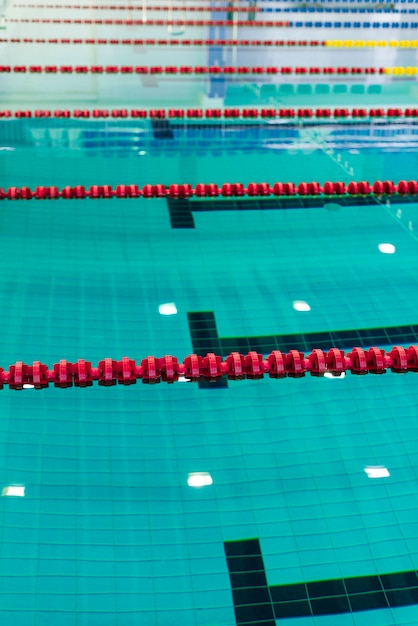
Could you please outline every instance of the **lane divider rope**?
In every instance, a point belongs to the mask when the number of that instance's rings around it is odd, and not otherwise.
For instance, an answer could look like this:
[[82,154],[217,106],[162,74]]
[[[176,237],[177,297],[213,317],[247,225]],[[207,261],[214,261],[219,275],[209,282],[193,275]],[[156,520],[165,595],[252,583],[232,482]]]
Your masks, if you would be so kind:
[[251,182],[246,186],[242,183],[225,183],[219,186],[213,183],[199,183],[194,187],[189,184],[171,184],[167,186],[160,184],[147,184],[140,188],[135,184],[119,184],[114,188],[110,185],[92,185],[88,188],[81,185],[72,186],[68,185],[60,189],[55,186],[38,186],[33,190],[26,186],[20,187],[10,187],[5,190],[0,188],[0,201],[5,200],[13,201],[22,200],[44,200],[71,199],[80,200],[88,198],[92,199],[131,198],[164,198],[219,197],[241,197],[245,196],[254,197],[282,196],[343,196],[347,197],[386,196],[398,195],[403,196],[416,196],[418,192],[418,180],[401,180],[396,184],[392,181],[377,181],[372,183],[365,181],[352,181],[348,183],[327,181],[322,185],[318,182],[302,182],[297,185],[291,182],[275,182],[272,186],[264,182],[259,183]]
[[[194,12],[219,12],[230,13],[235,12],[252,13],[263,12],[263,8],[259,7],[216,6],[203,5],[201,6],[195,6],[187,4],[185,7],[176,5],[156,5],[146,4],[146,12],[153,11],[174,11],[186,13],[187,11]],[[143,6],[141,5],[67,5],[58,4],[56,5],[33,4],[15,4],[12,6],[22,8],[51,9],[102,10],[109,10],[113,11],[118,10],[130,11],[132,10],[143,11]]]
[[278,350],[272,352],[265,358],[254,350],[245,355],[233,351],[223,361],[221,356],[212,353],[202,356],[191,354],[180,363],[176,357],[169,355],[159,358],[149,356],[141,360],[140,365],[128,357],[124,357],[119,361],[108,358],[101,360],[95,368],[90,362],[80,358],[75,364],[62,359],[51,368],[39,361],[34,361],[31,366],[19,361],[5,370],[0,367],[0,390],[6,385],[11,389],[18,390],[29,388],[42,389],[48,387],[50,383],[59,388],[78,387],[88,387],[97,381],[100,386],[129,385],[134,384],[139,380],[147,384],[164,382],[173,383],[183,379],[194,382],[204,379],[216,382],[224,377],[235,380],[246,379],[262,379],[266,373],[271,378],[301,378],[307,373],[315,377],[323,377],[326,373],[336,376],[349,372],[356,375],[375,374],[384,374],[388,370],[397,373],[418,372],[418,346],[403,347],[395,346],[388,352],[375,346],[367,350],[356,346],[347,354],[337,348],[331,348],[327,353],[320,349],[315,349],[307,355],[297,350],[290,350],[287,354]]
[[309,108],[283,108],[279,109],[269,108],[251,108],[199,109],[183,109],[153,109],[149,110],[143,109],[95,109],[91,110],[85,109],[65,110],[0,110],[0,119],[27,118],[81,118],[85,119],[110,118],[124,119],[128,118],[173,119],[209,119],[213,120],[220,119],[270,119],[279,118],[283,120],[306,119],[345,119],[364,120],[378,118],[386,118],[390,120],[396,120],[400,118],[418,118],[418,108],[390,108],[386,109],[380,108],[355,108],[351,109],[343,108],[330,109],[326,108],[313,109]]
[[166,45],[177,46],[243,46],[296,47],[323,47],[342,48],[385,47],[418,48],[418,40],[255,40],[213,39],[104,39],[98,39],[38,38],[0,38],[0,43],[37,44],[71,44],[78,45],[82,44],[105,45],[140,45],[151,46],[155,45],[162,46]]
[[183,26],[217,26],[264,27],[315,28],[350,29],[395,29],[399,30],[412,29],[416,31],[418,27],[418,22],[381,22],[333,21],[303,21],[251,20],[215,20],[211,19],[207,20],[166,20],[158,19],[136,20],[130,19],[126,20],[98,19],[53,19],[21,18],[7,18],[4,23],[32,23],[55,24],[76,24],[80,25],[85,24],[93,25],[152,26],[164,26],[168,25]]
[[[383,0],[379,2],[379,0],[280,0],[281,2],[290,4],[299,3],[316,6],[320,2],[323,4],[327,3],[333,6],[336,2],[339,4],[344,5],[348,8],[348,5],[359,4],[363,5],[365,4],[369,4],[371,9],[376,9],[381,6],[386,2],[388,6],[392,6],[392,4],[410,4],[416,0],[397,0],[393,3],[388,0]],[[278,0],[262,0],[263,3],[277,3]],[[242,0],[228,0],[231,2],[239,2]],[[207,1],[205,0],[195,0],[198,1]]]
[[244,40],[222,39],[135,39],[85,39],[51,38],[47,39],[43,38],[0,38],[0,43],[59,44],[64,44],[123,45],[143,45],[148,46],[157,45],[162,46],[166,45],[179,46],[252,46],[276,46],[280,47],[285,46],[323,46],[327,45],[327,41],[297,41],[291,40],[287,41],[281,40]]
[[383,73],[387,75],[400,76],[407,76],[416,75],[418,72],[418,68],[416,67],[411,67],[395,66],[393,67],[385,67]]
[[361,39],[351,40],[342,40],[337,39],[333,40],[325,40],[323,44],[327,47],[339,48],[342,47],[349,48],[356,47],[360,48],[369,47],[387,47],[414,48],[418,47],[418,40],[365,40]]
[[261,66],[225,66],[221,67],[217,65],[211,66],[131,66],[125,65],[121,66],[111,65],[104,66],[100,65],[89,66],[83,65],[63,65],[59,66],[53,65],[44,66],[36,65],[14,65],[0,65],[0,73],[63,74],[119,74],[162,74],[173,75],[177,74],[190,75],[214,74],[237,75],[261,74],[274,75],[280,74],[285,75],[367,75],[383,74],[397,76],[418,76],[418,66],[396,67],[382,67],[378,68],[372,67],[308,67],[300,66],[296,67],[284,66],[280,67],[272,66],[265,67]]
[[[336,2],[342,5],[351,6],[354,4],[362,4],[360,5],[369,4],[370,6],[370,10],[375,10],[380,7],[382,7],[383,2],[379,2],[378,0],[282,0],[280,2],[292,4],[297,3],[312,4],[313,6],[317,6],[318,2],[327,3],[332,5]],[[413,0],[399,0],[397,4],[410,4]],[[277,3],[277,0],[262,0],[263,3]],[[232,3],[238,3],[242,0],[228,0]],[[13,3],[12,7],[23,6],[19,4]],[[207,2],[207,0],[194,0],[198,2]],[[41,5],[32,4],[33,8],[36,8]],[[73,8],[74,5],[70,5],[66,8]],[[43,5],[49,8],[53,5]],[[392,3],[388,2],[388,7],[390,7]]]
[[75,24],[102,25],[141,26],[165,26],[169,25],[180,26],[233,26],[264,27],[290,27],[292,24],[288,21],[279,21],[233,20],[215,20],[211,19],[205,20],[164,20],[160,19],[135,20],[130,19],[126,20],[98,19],[50,19],[6,18],[5,23],[26,23],[59,24]]
[[[371,9],[375,9],[382,6],[385,1],[390,7],[393,3],[388,0],[381,0],[383,1],[375,0],[280,0],[281,2],[286,3],[301,3],[309,5],[310,4],[316,6],[318,2],[327,3],[333,5],[337,2],[338,3],[346,6],[354,4],[369,4]],[[415,2],[415,0],[396,0],[396,4],[405,4]],[[263,3],[277,3],[278,0],[262,0]],[[234,2],[239,2],[242,0],[228,0]],[[196,0],[199,1],[207,1],[205,0]]]
[[[186,7],[178,6],[168,7],[170,6],[147,5],[146,10],[148,11],[152,10],[161,11],[167,10],[188,11],[203,11],[210,12],[214,11],[231,12],[237,11],[242,12],[280,13],[337,14],[343,13],[368,15],[367,14],[401,15],[416,14],[418,10],[410,8],[384,7],[380,6],[372,7],[328,7],[324,6],[300,7],[242,7],[227,6],[219,7],[207,5],[197,6],[189,6],[187,3]],[[139,5],[76,5],[14,4],[13,6],[19,8],[53,9],[98,10],[135,10],[142,11],[143,7]]]

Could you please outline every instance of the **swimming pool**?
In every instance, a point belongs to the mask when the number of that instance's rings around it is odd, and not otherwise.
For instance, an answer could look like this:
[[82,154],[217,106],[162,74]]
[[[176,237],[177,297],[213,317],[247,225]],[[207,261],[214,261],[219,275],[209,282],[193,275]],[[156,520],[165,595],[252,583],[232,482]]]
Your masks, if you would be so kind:
[[[14,391],[5,386],[1,393],[2,417],[0,428],[1,489],[16,488],[0,499],[0,609],[4,626],[89,625],[194,626],[416,625],[418,596],[416,375],[382,375],[271,379],[122,386]],[[47,363],[129,357],[139,362],[148,355],[218,354],[323,349],[417,344],[417,229],[415,196],[320,197],[149,198],[1,202],[1,368],[18,361]],[[269,182],[411,180],[417,176],[417,122],[412,118],[350,119],[249,119],[151,118],[149,109],[249,107],[257,108],[340,107],[414,107],[417,78],[390,75],[250,77],[30,75],[11,72],[0,76],[1,109],[12,111],[12,117],[0,119],[0,187],[176,184]],[[416,61],[416,48],[250,47],[25,43],[0,43],[1,65],[197,65],[413,67]],[[9,23],[4,38],[171,37],[167,27]],[[75,119],[74,110],[115,109],[146,109],[147,118]],[[282,39],[334,39],[333,30],[288,27],[273,35]],[[232,27],[192,27],[176,38],[231,38]],[[414,15],[353,15],[345,19],[380,22],[414,20]],[[7,7],[6,18],[43,18],[45,9]],[[239,28],[238,39],[273,38],[267,29]],[[390,39],[384,28],[357,30],[360,39]],[[72,110],[70,119],[35,117],[35,110]],[[92,18],[96,10],[73,9],[71,18]],[[390,30],[390,38],[408,39],[412,29]],[[354,39],[352,28],[338,30],[340,40]],[[70,10],[56,9],[50,17],[64,18]],[[32,117],[15,118],[18,111],[31,111]],[[288,21],[309,19],[286,13]]]

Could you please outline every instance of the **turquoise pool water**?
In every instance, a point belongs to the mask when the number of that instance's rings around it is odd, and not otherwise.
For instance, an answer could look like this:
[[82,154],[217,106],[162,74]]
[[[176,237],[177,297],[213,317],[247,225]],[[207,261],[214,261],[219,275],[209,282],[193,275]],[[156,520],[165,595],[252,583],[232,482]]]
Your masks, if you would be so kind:
[[[1,391],[0,450],[0,487],[25,486],[24,496],[0,498],[0,612],[4,626],[235,626],[416,625],[418,612],[418,473],[417,376],[380,375],[229,382],[225,385],[172,384],[13,391]],[[319,347],[388,346],[417,344],[417,202],[282,204],[249,198],[239,201],[190,201],[181,217],[166,199],[3,202],[0,208],[1,363],[69,360],[156,356],[172,354],[182,359],[193,351],[243,351]],[[104,121],[0,119],[0,186],[174,183],[329,180],[416,179],[418,125],[413,122],[305,123],[171,122],[169,137],[160,137],[149,120]],[[228,104],[228,96],[249,105],[248,85],[211,98],[207,81],[160,82],[156,87],[119,82],[127,91],[112,86],[112,76],[84,84],[85,93],[53,76],[35,85],[33,77],[11,76],[0,85],[2,108],[24,108],[105,107],[114,104],[161,106],[175,102]],[[297,91],[296,82],[289,102],[257,85],[251,92],[267,102],[316,106],[315,93],[326,103],[327,93]],[[388,83],[381,81],[390,104],[413,106],[415,82]],[[379,105],[383,96],[366,90],[347,105]],[[36,62],[47,50],[21,46],[19,62]],[[189,474],[207,472],[213,483],[199,489],[188,485]],[[385,467],[391,475],[371,480],[364,469]],[[160,305],[175,303],[176,315],[161,315]],[[384,254],[378,249],[382,242],[394,245],[395,254]],[[200,53],[207,61],[208,50],[193,49],[193,64]],[[310,311],[294,310],[297,301],[308,303]],[[5,63],[12,50],[4,45],[0,50]],[[53,59],[71,56],[59,46]]]

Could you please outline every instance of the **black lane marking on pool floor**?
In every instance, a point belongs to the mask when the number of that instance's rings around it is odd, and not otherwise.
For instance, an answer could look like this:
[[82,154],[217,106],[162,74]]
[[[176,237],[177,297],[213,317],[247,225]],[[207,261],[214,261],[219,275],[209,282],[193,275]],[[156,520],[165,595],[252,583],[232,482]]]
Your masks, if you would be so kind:
[[259,539],[242,540],[225,542],[224,546],[230,578],[237,626],[275,626],[275,619],[345,613],[384,608],[391,608],[418,604],[418,576],[416,570],[385,574],[307,582],[283,585],[268,585]]
[[151,119],[151,126],[154,139],[162,140],[165,139],[174,139],[174,134],[169,121],[165,119]]
[[[168,207],[172,228],[195,228],[192,212],[206,212],[260,210],[282,210],[316,208],[323,208],[330,204],[343,207],[354,206],[378,206],[375,197],[337,197],[333,198],[309,197],[305,198],[299,196],[286,198],[240,198],[205,200],[200,200],[183,198],[179,199],[167,198]],[[413,197],[393,196],[390,199],[391,204],[409,204],[415,201]]]
[[[188,318],[189,328],[191,337],[193,353],[204,356],[209,353],[221,354],[221,346],[216,325],[215,314],[209,310],[208,312],[188,312]],[[221,379],[214,382],[203,380],[198,382],[199,388],[208,388],[212,389],[229,387],[226,377],[222,377]]]
[[246,337],[219,337],[217,328],[215,315],[213,311],[205,311],[201,312],[188,312],[188,319],[193,349],[196,354],[204,356],[210,351],[225,356],[234,351],[245,354],[252,350],[262,354],[267,354],[274,350],[287,352],[293,348],[307,353],[315,348],[328,350],[332,347],[344,348],[380,346],[381,345],[418,344],[418,325],[368,328],[370,329],[360,329],[274,335]]
[[189,201],[186,199],[177,199],[167,198],[168,207],[171,225],[172,229],[194,229],[195,225],[193,216],[189,206]]
[[283,352],[287,352],[292,349],[298,349],[303,352],[308,352],[316,348],[328,350],[332,347],[344,348],[380,346],[381,345],[416,344],[418,340],[418,324],[409,326],[377,327],[375,328],[316,332],[294,334],[288,334],[265,336],[219,338],[221,346],[221,354],[226,355],[233,351],[237,351],[244,354],[253,350],[265,355],[274,350],[279,350]]
[[[248,121],[251,119],[246,117],[246,121],[235,118],[236,121],[228,121],[228,118],[223,117],[211,122],[207,121],[203,121],[190,118],[184,118],[180,122],[178,118],[170,118],[170,126],[177,132],[183,132],[189,129],[196,130],[206,129],[207,130],[221,131],[225,129],[232,130],[285,130],[289,128],[293,128],[300,131],[301,127],[301,120],[297,119],[292,121],[291,118],[279,119],[270,118],[258,119],[258,121]],[[338,120],[328,120],[325,118],[316,118],[303,118],[303,126],[310,125],[336,129],[343,127],[351,128],[349,130],[365,129],[383,127],[389,130],[395,128],[393,123],[381,118],[375,118],[365,121],[358,117],[355,121],[351,119],[338,118]],[[397,122],[403,126],[414,126],[418,125],[418,118],[402,118]],[[31,123],[38,118],[19,118],[19,121],[30,119]],[[120,125],[121,119],[116,120],[109,119]]]

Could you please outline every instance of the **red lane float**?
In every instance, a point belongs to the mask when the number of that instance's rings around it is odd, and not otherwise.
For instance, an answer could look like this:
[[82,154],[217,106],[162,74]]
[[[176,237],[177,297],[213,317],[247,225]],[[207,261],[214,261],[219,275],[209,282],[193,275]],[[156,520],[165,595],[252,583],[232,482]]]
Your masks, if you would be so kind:
[[101,45],[117,45],[162,46],[166,45],[177,46],[253,46],[257,47],[264,46],[272,47],[273,46],[281,47],[292,46],[311,47],[326,46],[326,41],[322,40],[312,40],[308,41],[304,40],[297,41],[283,40],[263,40],[209,39],[103,39],[79,39],[57,38],[0,38],[0,43],[39,44],[71,44],[78,45],[82,44]]
[[90,199],[133,198],[162,198],[166,197],[175,198],[201,197],[284,196],[336,196],[357,197],[391,195],[413,196],[418,195],[418,181],[412,180],[401,180],[396,184],[391,180],[383,181],[378,180],[373,183],[366,181],[352,181],[346,184],[340,181],[335,182],[327,181],[322,185],[317,182],[301,182],[297,184],[290,182],[275,182],[272,186],[264,182],[258,183],[252,182],[246,187],[241,183],[225,183],[220,186],[213,183],[198,183],[194,189],[190,184],[172,184],[168,186],[161,184],[147,184],[141,188],[134,184],[121,184],[113,188],[109,185],[93,185],[88,188],[81,185],[71,186],[66,186],[61,189],[54,186],[38,186],[33,190],[26,186],[0,189],[0,201],[5,200],[15,201],[22,200]]
[[363,67],[294,67],[284,66],[280,67],[272,66],[209,66],[123,66],[109,65],[105,66],[99,65],[88,66],[84,65],[80,66],[64,65],[59,66],[53,65],[44,66],[36,65],[0,65],[0,73],[31,73],[38,74],[43,73],[54,74],[61,73],[68,74],[72,73],[81,74],[140,74],[167,74],[172,75],[176,74],[185,75],[219,74],[234,75],[275,75],[279,74],[286,75],[323,75],[378,75],[385,74],[385,68]]
[[50,368],[39,361],[35,361],[30,365],[18,361],[7,369],[0,368],[0,390],[7,386],[11,389],[20,390],[31,388],[40,389],[46,388],[51,384],[55,387],[63,388],[92,386],[93,382],[97,382],[101,386],[129,385],[134,384],[139,380],[146,384],[153,384],[162,382],[173,383],[179,380],[194,382],[204,379],[215,381],[225,377],[232,380],[249,379],[260,379],[267,375],[271,378],[299,378],[309,374],[315,377],[321,377],[328,373],[335,376],[340,376],[347,371],[355,375],[376,374],[383,374],[388,370],[397,373],[418,372],[418,346],[403,347],[395,346],[388,352],[375,346],[367,350],[357,346],[346,354],[343,350],[332,348],[327,352],[317,348],[307,355],[296,349],[288,352],[274,351],[265,357],[252,350],[246,355],[234,351],[223,360],[221,356],[211,353],[201,356],[194,353],[188,356],[180,363],[176,357],[169,355],[159,358],[148,356],[138,364],[128,357],[123,357],[120,361],[109,358],[102,359],[95,367],[90,361],[79,359],[75,364],[63,359]]
[[386,118],[390,119],[405,118],[418,118],[418,108],[410,108],[402,109],[398,108],[378,109],[372,108],[368,110],[364,108],[356,108],[352,109],[340,108],[331,109],[325,108],[312,109],[308,108],[283,108],[279,109],[271,108],[253,108],[197,109],[171,109],[95,109],[91,110],[85,109],[76,109],[72,111],[67,109],[45,110],[40,109],[34,110],[0,110],[0,118],[8,119],[17,118],[48,118],[52,117],[61,118],[127,118],[131,117],[136,118],[162,119],[166,118],[175,119],[224,119],[251,119],[278,118],[291,120],[295,118],[302,119],[327,119],[332,117],[337,119],[376,118]]

